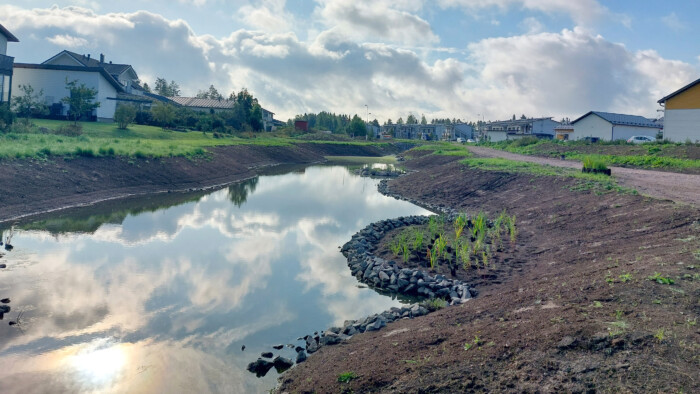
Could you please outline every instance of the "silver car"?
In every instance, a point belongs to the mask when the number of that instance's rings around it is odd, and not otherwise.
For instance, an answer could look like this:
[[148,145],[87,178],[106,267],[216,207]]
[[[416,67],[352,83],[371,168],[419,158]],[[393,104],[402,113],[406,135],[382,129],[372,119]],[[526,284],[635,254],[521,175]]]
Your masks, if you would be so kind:
[[637,144],[650,142],[654,142],[656,140],[652,137],[648,136],[633,136],[626,141],[629,143],[633,143]]

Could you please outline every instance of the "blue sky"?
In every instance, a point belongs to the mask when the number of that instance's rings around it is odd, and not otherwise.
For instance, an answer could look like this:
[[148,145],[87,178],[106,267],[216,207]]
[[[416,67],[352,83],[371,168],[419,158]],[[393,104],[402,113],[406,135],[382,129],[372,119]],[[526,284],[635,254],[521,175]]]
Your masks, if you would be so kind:
[[651,117],[657,116],[657,99],[700,77],[700,27],[700,1],[614,0],[257,0],[143,0],[97,1],[15,0],[10,4],[0,4],[0,22],[21,39],[20,44],[11,44],[7,52],[19,62],[41,62],[63,49],[99,56],[101,52],[114,62],[132,64],[143,81],[151,83],[157,75],[179,82],[185,95],[193,95],[212,84],[225,93],[246,87],[282,120],[299,113],[325,111],[364,114],[365,103],[381,122],[401,116],[452,117],[474,120],[481,114],[487,119],[505,118],[517,113],[533,116],[575,117],[591,110],[631,113]]

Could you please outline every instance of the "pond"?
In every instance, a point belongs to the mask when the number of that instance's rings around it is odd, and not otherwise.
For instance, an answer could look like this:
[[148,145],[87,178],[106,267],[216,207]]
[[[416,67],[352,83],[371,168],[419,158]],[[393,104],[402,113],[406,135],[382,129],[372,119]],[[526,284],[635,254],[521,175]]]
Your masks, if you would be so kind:
[[300,344],[296,338],[400,305],[400,301],[363,287],[351,274],[339,249],[359,229],[376,220],[430,212],[414,205],[383,196],[377,190],[378,180],[358,177],[344,166],[315,166],[280,175],[261,176],[211,193],[169,194],[107,204],[54,215],[15,226],[11,240],[14,249],[0,259],[8,267],[0,270],[0,299],[9,297],[11,310],[0,324],[0,392],[265,392],[277,385],[275,369],[260,379],[244,370],[266,350],[294,359],[292,349],[272,350],[276,344]]

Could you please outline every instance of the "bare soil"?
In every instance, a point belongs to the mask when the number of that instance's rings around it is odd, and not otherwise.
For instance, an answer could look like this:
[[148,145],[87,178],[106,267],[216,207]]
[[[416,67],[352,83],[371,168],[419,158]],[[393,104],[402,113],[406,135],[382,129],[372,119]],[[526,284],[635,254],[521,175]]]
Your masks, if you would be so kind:
[[[516,215],[519,232],[516,245],[491,273],[494,277],[487,280],[472,278],[480,295],[461,306],[449,307],[424,317],[393,322],[381,331],[360,334],[339,345],[325,347],[282,376],[279,391],[292,393],[383,392],[427,393],[432,392],[700,392],[700,242],[700,210],[692,206],[638,195],[596,194],[589,191],[570,191],[575,180],[472,170],[456,162],[457,158],[426,156],[410,159],[405,165],[418,171],[389,182],[390,190],[410,198],[460,209],[473,214],[483,209],[494,216],[504,209]],[[348,383],[338,383],[339,374],[353,371],[357,377]],[[674,280],[671,285],[648,279],[658,273],[657,277]]]
[[325,161],[324,155],[344,155],[381,156],[396,152],[397,149],[360,145],[301,143],[291,147],[245,145],[210,148],[206,156],[195,158],[176,157],[155,159],[150,158],[100,157],[96,158],[74,157],[52,157],[46,160],[21,159],[21,160],[0,160],[0,222],[7,221],[58,209],[91,204],[102,201],[130,196],[164,192],[188,191],[219,186],[253,177],[265,168],[286,164],[307,164]]

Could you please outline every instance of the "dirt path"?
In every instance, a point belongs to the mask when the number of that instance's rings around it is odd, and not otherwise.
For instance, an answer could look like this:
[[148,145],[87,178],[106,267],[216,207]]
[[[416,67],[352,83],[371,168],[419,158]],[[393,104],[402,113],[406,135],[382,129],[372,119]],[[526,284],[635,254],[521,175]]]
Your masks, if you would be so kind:
[[[645,195],[656,198],[672,200],[676,202],[687,203],[700,207],[700,175],[695,175],[617,167],[612,167],[613,173],[620,185],[633,188]],[[470,146],[469,150],[473,153],[482,157],[503,158],[511,160],[523,161],[560,167],[581,168],[581,163],[577,161],[561,160],[516,154],[482,147]]]

